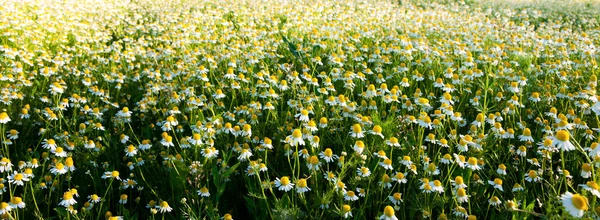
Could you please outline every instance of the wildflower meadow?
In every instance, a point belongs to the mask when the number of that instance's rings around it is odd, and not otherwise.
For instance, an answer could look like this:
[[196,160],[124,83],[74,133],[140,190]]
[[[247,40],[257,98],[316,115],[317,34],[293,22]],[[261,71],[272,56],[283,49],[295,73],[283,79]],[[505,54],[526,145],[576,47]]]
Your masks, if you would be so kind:
[[600,34],[600,2],[593,0],[504,1],[494,0],[400,0],[221,0],[2,0],[0,6],[0,219],[309,219],[600,219],[600,133],[600,97],[597,93]]

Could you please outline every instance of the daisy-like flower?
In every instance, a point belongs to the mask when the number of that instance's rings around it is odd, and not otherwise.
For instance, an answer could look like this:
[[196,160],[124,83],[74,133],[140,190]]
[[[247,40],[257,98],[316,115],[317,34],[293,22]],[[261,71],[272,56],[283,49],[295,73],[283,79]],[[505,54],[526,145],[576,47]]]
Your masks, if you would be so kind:
[[359,139],[364,137],[364,133],[360,124],[356,124],[352,127],[352,131],[350,132],[350,136],[355,138],[359,138]]
[[363,150],[364,152],[365,146],[365,145],[363,141],[358,140],[358,142],[357,140],[353,146],[353,150],[358,154],[362,154]]
[[552,145],[560,150],[567,151],[575,150],[575,146],[569,141],[570,137],[570,133],[568,131],[564,130],[560,130],[556,132],[556,134],[553,139]]
[[379,185],[384,187],[385,188],[390,188],[392,187],[392,183],[391,185],[392,179],[389,177],[390,176],[384,173],[382,177],[380,183],[379,181]]
[[402,194],[397,192],[396,193],[392,194],[394,195],[388,196],[388,198],[391,202],[392,204],[396,205],[400,205],[401,202],[403,202],[402,198]]
[[393,178],[392,176],[392,181],[397,181],[399,183],[406,183],[407,181],[407,180],[404,173],[400,172],[397,172],[394,176]]
[[12,209],[12,208],[9,203],[3,202],[1,203],[0,204],[0,215],[3,215],[9,213]]
[[433,191],[436,192],[440,193],[440,194],[444,192],[444,189],[442,184],[441,181],[437,180],[432,181],[434,182],[430,182],[430,184],[432,188]]
[[452,181],[451,181],[453,186],[457,188],[467,188],[467,186],[464,182],[464,180],[462,176],[456,176],[454,180]]
[[516,183],[513,185],[512,192],[514,192],[523,191],[524,189],[520,184]]
[[309,169],[310,170],[314,171],[318,171],[321,164],[318,157],[316,156],[310,156],[310,157],[307,161],[307,166]]
[[59,162],[57,162],[50,170],[52,174],[57,175],[64,174],[68,171],[66,167],[65,167],[63,163]]
[[497,178],[496,177],[493,181],[489,180],[488,179],[488,183],[496,189],[500,189],[498,190],[503,191],[503,189],[502,185],[503,181],[501,179]]
[[412,165],[413,161],[412,163],[410,156],[403,156],[403,159],[399,162],[402,164],[406,166],[408,166]]
[[122,194],[120,197],[119,204],[127,204],[128,200],[128,195],[126,194]]
[[330,148],[326,148],[325,150],[320,153],[319,154],[320,158],[325,160],[325,161],[329,163],[329,162],[333,162],[334,160],[338,158],[338,156],[334,154]]
[[395,137],[391,137],[390,139],[385,141],[385,143],[389,146],[398,147],[402,146],[399,143],[398,139]]
[[40,143],[42,143],[42,147],[46,149],[53,150],[57,147],[57,145],[54,139],[45,139]]
[[24,203],[22,198],[21,197],[13,196],[10,201],[10,205],[13,209],[24,208],[25,208],[26,204]]
[[452,160],[452,156],[449,154],[445,154],[440,160],[441,163],[444,164],[449,165],[447,164],[451,164],[455,161]]
[[499,164],[501,165],[498,165],[498,170],[497,168],[496,173],[500,174],[501,175],[507,175],[506,168],[507,167],[503,164]]
[[325,179],[331,182],[336,182],[337,178],[336,180],[336,176],[335,173],[334,173],[330,171],[327,172],[323,174],[323,175]]
[[101,197],[97,196],[99,195],[94,194],[89,196],[88,197],[89,200],[87,200],[91,203],[99,203],[101,201]]
[[353,217],[351,210],[351,207],[349,205],[345,204],[342,207],[341,212],[341,214],[344,218],[348,218]]
[[301,193],[307,192],[311,190],[307,185],[307,180],[304,178],[302,178],[298,180],[296,184],[296,189],[297,193],[303,194]]
[[419,188],[420,189],[425,193],[430,193],[434,191],[432,182],[431,182],[426,178],[423,179],[419,181],[423,182]]
[[279,190],[282,191],[288,192],[289,191],[293,188],[294,184],[289,180],[289,177],[285,176],[280,179],[281,178],[276,178],[275,182],[275,186],[278,187]]
[[237,159],[242,162],[245,161],[249,160],[249,158],[253,155],[251,151],[249,150],[251,149],[245,149],[245,148],[240,151],[240,154]]
[[579,218],[581,218],[588,209],[589,209],[588,202],[587,198],[578,194],[573,194],[569,192],[565,192],[565,193],[561,195],[561,199],[563,206],[568,213],[573,216]]
[[0,124],[5,124],[11,121],[11,120],[7,113],[6,112],[2,112],[1,114],[0,112]]
[[497,206],[501,204],[502,203],[500,199],[496,196],[492,196],[494,197],[490,198],[488,202],[493,206]]
[[384,214],[379,217],[380,220],[395,220],[399,219],[395,216],[395,211],[393,207],[391,206],[386,206],[384,209]]
[[537,182],[541,180],[542,178],[538,176],[538,172],[534,170],[528,170],[530,171],[526,174],[525,175],[525,180],[529,182]]
[[205,158],[211,159],[216,158],[218,156],[219,152],[216,148],[212,147],[207,147],[201,151],[202,156],[207,157]]
[[368,177],[371,173],[369,168],[362,166],[364,167],[358,168],[357,169],[357,175],[363,177]]
[[17,185],[24,186],[24,182],[26,182],[30,180],[30,179],[21,173],[19,173],[16,171],[14,171],[14,173],[12,175],[8,176],[8,179],[9,183]]
[[582,165],[581,176],[581,177],[586,178],[586,179],[591,177],[592,171],[592,167],[589,163],[585,163]]
[[310,120],[309,115],[309,111],[305,109],[302,109],[300,113],[296,114],[295,117],[298,118],[299,121],[304,122],[309,122]]
[[388,159],[388,157],[386,155],[385,151],[381,150],[376,153],[373,153],[374,156],[379,158],[382,159]]
[[114,178],[118,180],[121,180],[119,176],[119,172],[117,171],[107,171],[107,173],[106,171],[102,177],[102,179],[107,179]]
[[600,198],[600,187],[596,182],[592,181],[589,181],[585,184],[580,184],[579,186],[583,188],[583,190],[587,191],[591,193],[597,197]]
[[359,199],[358,196],[356,196],[355,192],[350,190],[351,191],[346,191],[344,196],[344,200],[347,201],[355,201]]
[[290,143],[289,143],[292,147],[299,146],[304,146],[305,144],[305,143],[302,136],[302,131],[299,129],[294,129],[293,134],[287,137],[290,139]]
[[173,210],[166,201],[162,201],[159,206],[156,207],[160,213],[171,212]]
[[14,140],[18,139],[19,135],[18,136],[19,132],[17,130],[13,129],[11,129],[8,133],[7,131],[7,136],[10,140]]
[[210,195],[209,189],[206,187],[202,187],[201,189],[197,191],[198,195],[202,197],[209,197]]
[[440,171],[434,163],[430,163],[425,169],[425,172],[430,175],[437,175],[441,172]]
[[379,162],[379,165],[383,167],[383,168],[387,170],[391,170],[393,169],[392,164],[392,160],[386,158],[386,159],[383,160],[385,161]]
[[60,147],[56,147],[56,148],[52,150],[51,148],[51,150],[52,154],[53,152],[55,156],[60,157],[67,157],[67,152],[62,149],[64,148]]
[[468,161],[466,165],[469,169],[476,171],[481,169],[481,167],[479,166],[477,158],[474,157],[470,157],[468,160]]
[[137,153],[137,148],[133,145],[129,145],[124,151],[126,154],[126,156],[131,157],[135,156]]
[[534,142],[534,140],[532,136],[531,135],[531,130],[529,128],[525,128],[523,131],[523,134],[519,136],[519,140],[523,142]]
[[66,207],[68,207],[77,203],[77,201],[73,198],[73,194],[69,191],[68,191],[63,194],[63,198],[59,205]]
[[459,206],[454,209],[453,214],[458,217],[464,219],[468,218],[468,213],[466,209],[460,206]]
[[370,134],[378,136],[382,138],[383,140],[384,136],[382,133],[382,127],[378,125],[377,125],[373,126],[373,127],[371,131],[369,131]]
[[466,194],[466,190],[463,188],[458,188],[456,191],[456,198],[459,204],[460,203],[468,202],[468,200],[469,196]]
[[4,158],[0,159],[0,173],[7,172],[11,171],[12,169],[13,164],[11,162],[9,158],[3,157]]

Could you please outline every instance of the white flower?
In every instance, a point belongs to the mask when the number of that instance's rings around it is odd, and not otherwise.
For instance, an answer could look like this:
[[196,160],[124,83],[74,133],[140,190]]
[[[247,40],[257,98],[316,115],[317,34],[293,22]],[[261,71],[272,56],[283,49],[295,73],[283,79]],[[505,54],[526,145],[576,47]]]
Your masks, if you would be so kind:
[[293,188],[294,184],[289,180],[289,177],[285,176],[280,179],[281,178],[276,178],[275,182],[275,186],[278,187],[279,190],[282,191],[288,192],[289,191]]
[[566,211],[571,215],[575,217],[580,218],[584,215],[584,212],[588,210],[588,202],[587,198],[578,194],[573,194],[569,192],[565,192],[565,194],[561,195],[561,200]]

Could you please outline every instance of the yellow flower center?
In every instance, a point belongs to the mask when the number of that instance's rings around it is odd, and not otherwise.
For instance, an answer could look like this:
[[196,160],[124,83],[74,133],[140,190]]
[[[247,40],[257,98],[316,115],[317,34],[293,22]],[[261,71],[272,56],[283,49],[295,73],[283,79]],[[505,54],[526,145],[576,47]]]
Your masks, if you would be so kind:
[[477,161],[478,162],[476,158],[474,157],[470,157],[468,161],[469,165],[477,165]]
[[587,211],[588,209],[588,203],[587,198],[584,197],[578,194],[574,194],[571,200],[573,204],[573,206],[579,210]]
[[292,136],[297,139],[302,137],[302,133],[299,129],[295,129],[293,132]]
[[162,201],[164,202],[161,202],[160,206],[164,208],[169,207],[168,203],[166,201]]
[[563,130],[559,130],[556,134],[556,138],[559,140],[564,142],[569,140],[570,136],[570,135],[567,131]]
[[459,188],[457,191],[457,195],[460,197],[462,197],[466,196],[466,192],[464,188]]
[[464,182],[463,178],[461,176],[457,176],[455,179],[455,183],[460,185],[461,184],[465,183]]
[[343,212],[347,212],[351,211],[351,207],[348,205],[343,205],[342,210],[343,208]]
[[285,186],[289,184],[290,182],[289,178],[286,176],[282,177],[280,180],[280,184]]
[[502,185],[503,181],[501,179],[497,178],[495,178],[494,181],[495,184],[498,185]]
[[384,209],[384,213],[387,217],[391,217],[395,215],[395,211],[394,211],[393,207],[388,205],[388,207],[387,205]]
[[310,164],[315,165],[319,163],[319,160],[317,156],[311,156],[309,160],[310,162]]
[[63,195],[63,200],[69,200],[73,198],[73,196],[71,192],[65,192]]
[[399,179],[404,179],[404,174],[400,172],[398,172],[395,177],[397,178],[395,179],[401,180]]
[[599,188],[598,184],[597,183],[592,181],[588,181],[586,184],[587,186],[595,190],[598,190]]
[[303,179],[298,180],[297,186],[301,188],[303,188],[307,187],[307,183],[306,179],[302,178]]

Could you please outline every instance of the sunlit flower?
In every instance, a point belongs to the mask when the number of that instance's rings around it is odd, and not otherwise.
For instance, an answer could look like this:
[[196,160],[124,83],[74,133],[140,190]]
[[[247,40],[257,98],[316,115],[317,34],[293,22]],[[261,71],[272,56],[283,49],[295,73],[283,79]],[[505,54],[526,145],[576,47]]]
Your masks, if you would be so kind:
[[275,186],[278,187],[279,190],[282,191],[288,192],[289,191],[293,188],[294,184],[289,180],[289,177],[285,176],[280,179],[281,178],[276,178],[275,182]]
[[563,206],[568,213],[573,216],[579,218],[581,218],[588,209],[588,202],[587,198],[578,194],[573,194],[569,192],[565,192],[565,193],[561,195],[561,199]]

